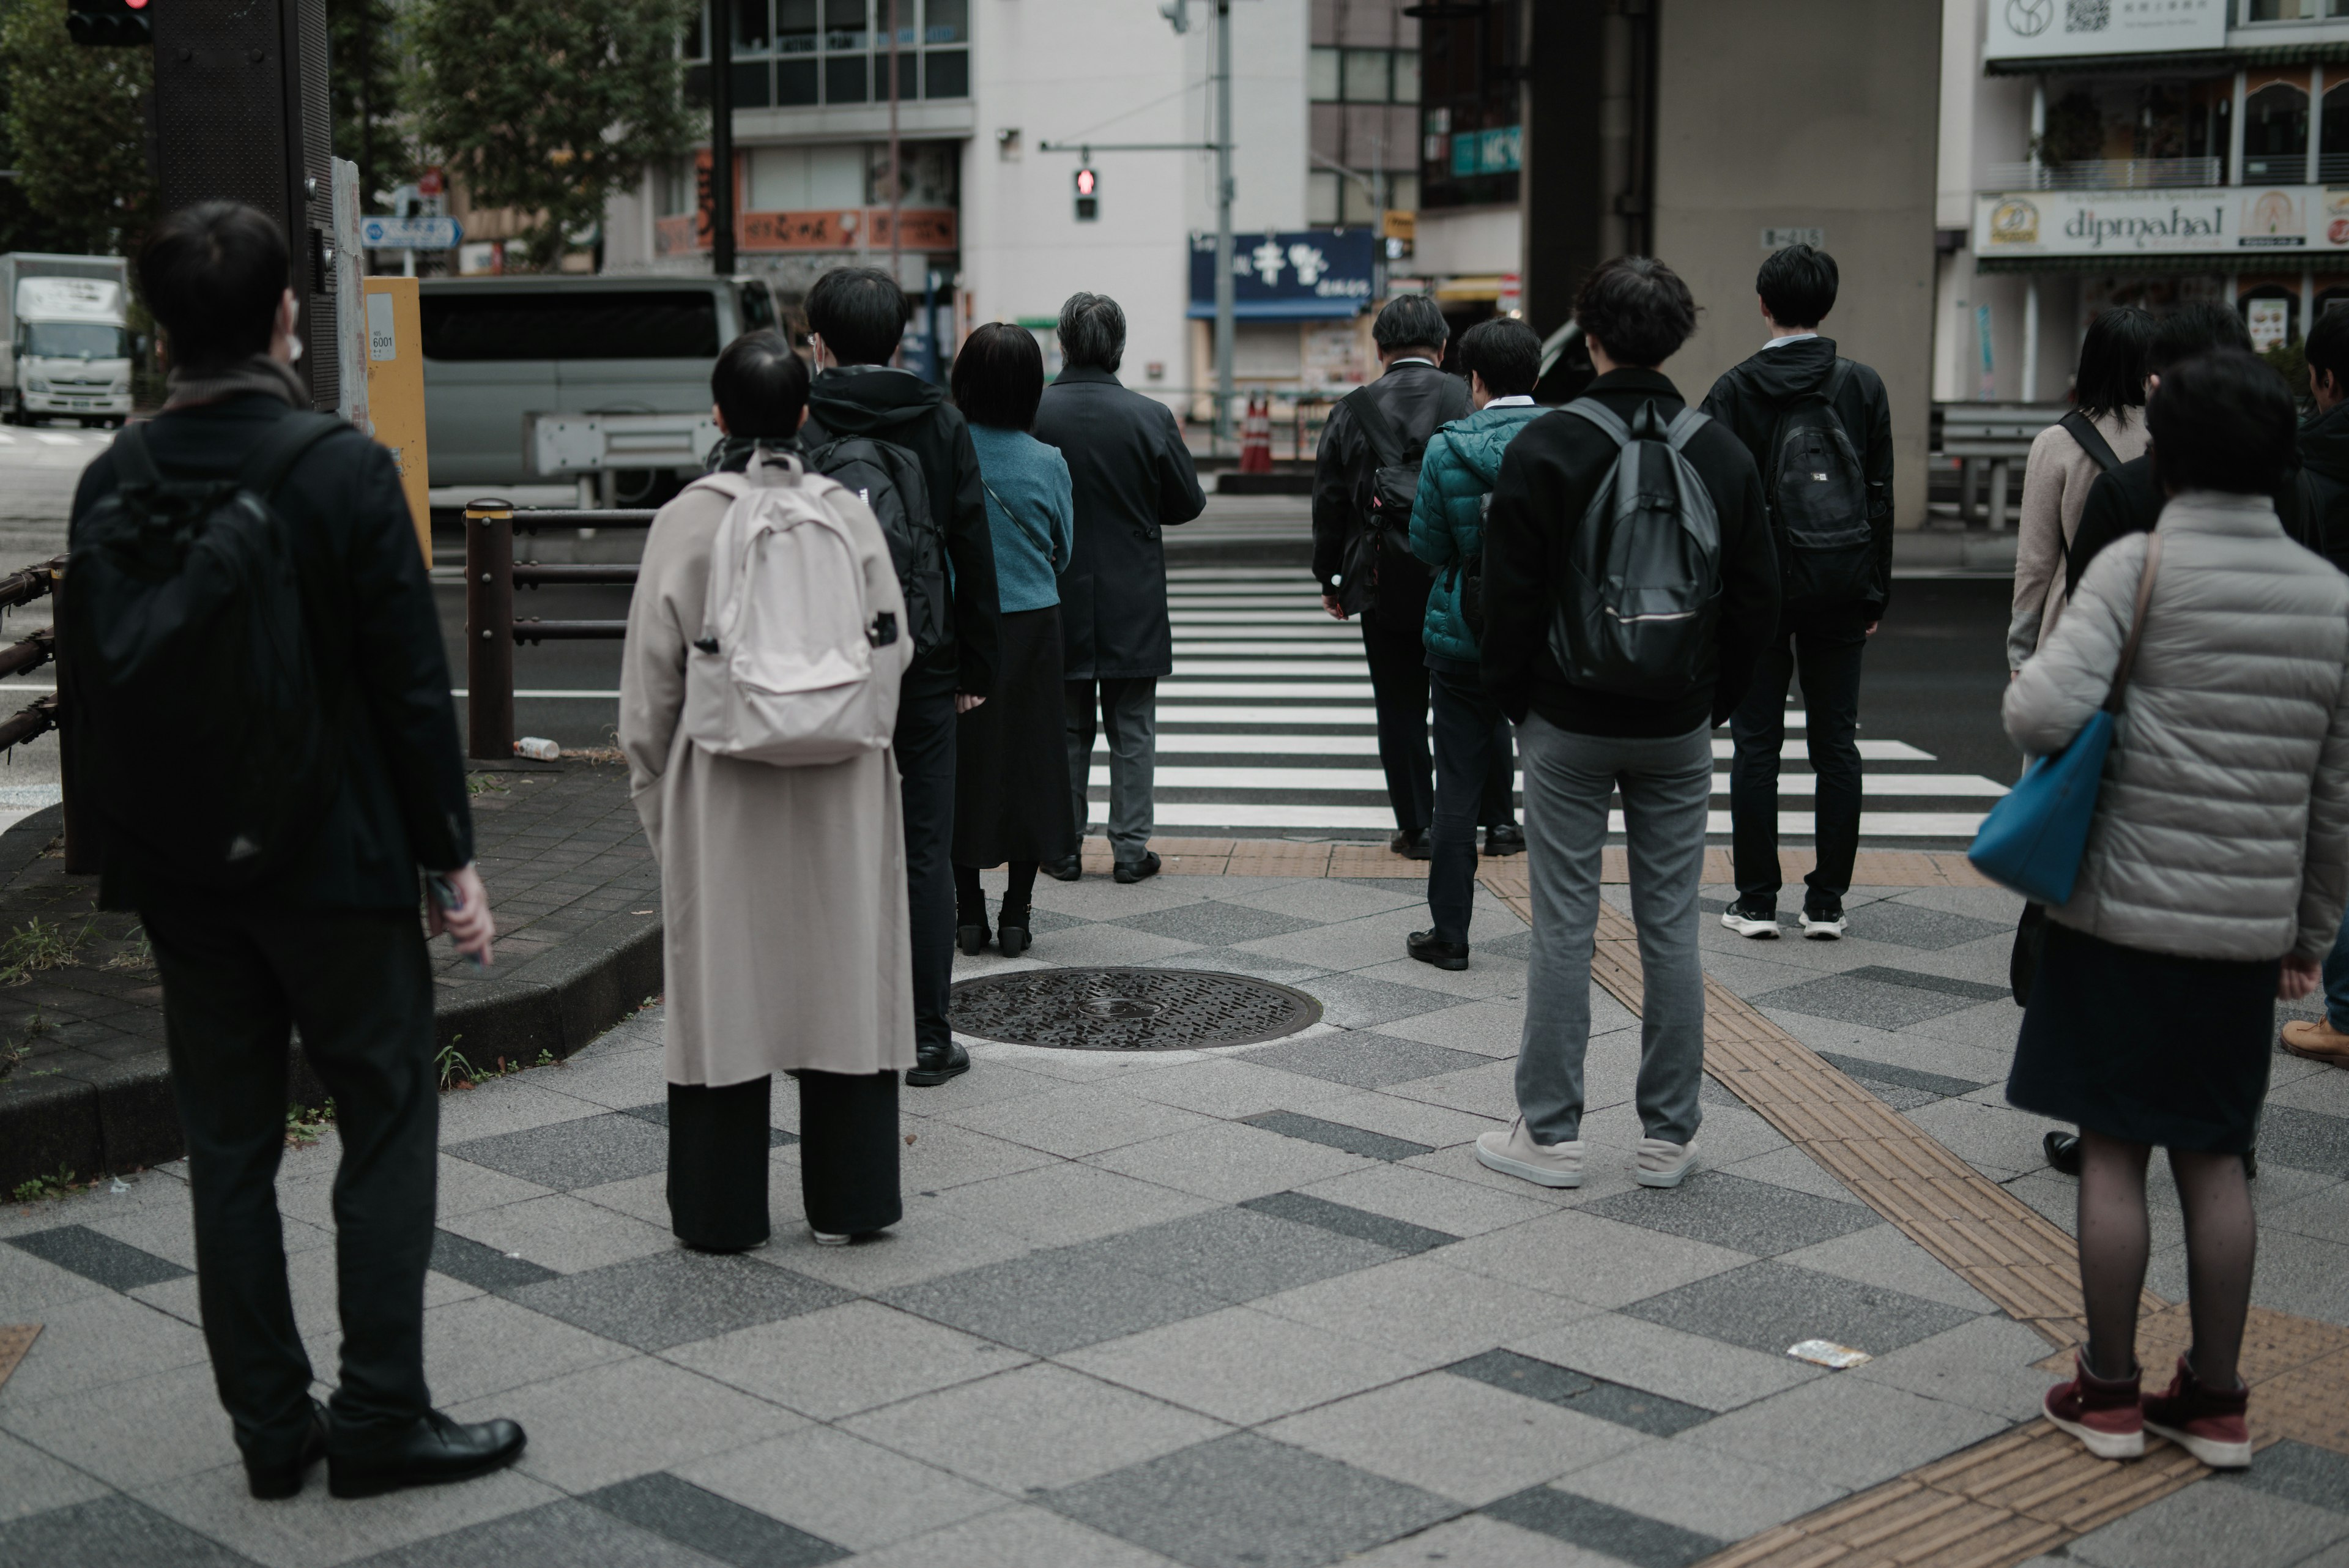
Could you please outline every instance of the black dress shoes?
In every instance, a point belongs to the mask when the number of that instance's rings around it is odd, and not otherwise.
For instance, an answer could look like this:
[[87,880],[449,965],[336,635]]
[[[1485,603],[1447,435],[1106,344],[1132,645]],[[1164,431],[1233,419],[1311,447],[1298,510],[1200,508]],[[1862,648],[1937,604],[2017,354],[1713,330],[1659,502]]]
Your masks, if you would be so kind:
[[1441,940],[1433,929],[1407,934],[1406,941],[1407,953],[1412,959],[1448,971],[1464,971],[1469,968],[1469,945]]
[[2077,1178],[2081,1169],[2080,1138],[2076,1134],[2059,1130],[2050,1130],[2043,1137],[2043,1149],[2051,1168],[2063,1174]]
[[905,1082],[911,1086],[936,1086],[968,1070],[970,1062],[967,1048],[950,1039],[942,1045],[924,1044],[917,1046],[917,1064],[906,1072]]
[[1523,828],[1515,823],[1488,826],[1485,831],[1483,853],[1486,857],[1498,857],[1525,853],[1526,845]]
[[1155,851],[1146,851],[1140,861],[1117,863],[1112,869],[1113,880],[1121,885],[1135,883],[1158,874],[1164,862]]
[[327,1437],[326,1412],[314,1400],[310,1401],[311,1421],[304,1435],[297,1455],[289,1461],[261,1460],[248,1455],[245,1461],[251,1495],[257,1500],[273,1501],[293,1498],[302,1490],[307,1469],[326,1456]]
[[496,1419],[478,1424],[461,1424],[435,1410],[387,1436],[351,1449],[328,1448],[328,1491],[337,1499],[365,1498],[410,1487],[451,1483],[479,1477],[511,1465],[522,1452],[527,1440],[522,1428],[512,1420]]
[[1043,862],[1041,867],[1047,875],[1064,882],[1081,879],[1082,873],[1081,857],[1078,854],[1072,854],[1059,859]]
[[1399,829],[1390,836],[1389,848],[1392,853],[1412,859],[1426,860],[1432,857],[1432,848],[1428,830]]

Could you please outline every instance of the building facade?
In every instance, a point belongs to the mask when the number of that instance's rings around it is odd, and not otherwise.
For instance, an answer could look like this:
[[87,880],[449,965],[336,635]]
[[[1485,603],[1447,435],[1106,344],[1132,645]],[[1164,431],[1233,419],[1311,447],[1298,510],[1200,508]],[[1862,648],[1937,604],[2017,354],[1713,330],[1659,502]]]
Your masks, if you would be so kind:
[[2061,402],[2068,392],[2081,336],[2097,310],[2119,303],[2161,308],[2191,300],[2224,300],[2240,312],[2262,351],[2298,343],[2317,314],[2349,296],[2349,0],[2178,0],[2162,5],[2037,5],[1996,0],[1945,0],[1934,393],[1942,401]]

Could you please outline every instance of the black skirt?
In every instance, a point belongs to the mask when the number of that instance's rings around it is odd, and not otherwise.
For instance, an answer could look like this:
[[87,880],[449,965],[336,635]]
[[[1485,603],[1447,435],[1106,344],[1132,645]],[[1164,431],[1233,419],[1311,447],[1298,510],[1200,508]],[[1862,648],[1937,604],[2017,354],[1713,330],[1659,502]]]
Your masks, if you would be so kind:
[[2180,958],[2109,942],[2050,920],[2044,927],[2044,950],[2030,994],[2006,1093],[2010,1103],[2111,1137],[2187,1151],[2240,1154],[2251,1149],[2270,1073],[2280,961],[2234,961]]
[[997,682],[987,701],[957,719],[956,815],[951,859],[957,864],[987,868],[1009,861],[1054,861],[1077,852],[1066,750],[1061,641],[1058,607],[1004,614],[999,619]]

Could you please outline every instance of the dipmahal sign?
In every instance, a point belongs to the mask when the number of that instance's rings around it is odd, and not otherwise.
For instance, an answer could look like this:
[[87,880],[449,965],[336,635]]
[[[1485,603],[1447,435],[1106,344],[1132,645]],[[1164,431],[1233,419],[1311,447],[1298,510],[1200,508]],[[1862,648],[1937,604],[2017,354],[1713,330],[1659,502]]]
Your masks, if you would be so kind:
[[2226,188],[1992,192],[1978,194],[1973,238],[1977,255],[1984,258],[2085,255],[2230,254],[2237,256],[2349,250],[2349,187],[2246,186]]

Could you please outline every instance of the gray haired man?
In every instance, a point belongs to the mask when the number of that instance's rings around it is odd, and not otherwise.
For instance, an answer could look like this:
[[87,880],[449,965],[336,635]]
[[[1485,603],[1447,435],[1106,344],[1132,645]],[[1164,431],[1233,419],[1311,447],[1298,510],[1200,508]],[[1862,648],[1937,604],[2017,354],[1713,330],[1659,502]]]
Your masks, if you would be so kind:
[[[1206,503],[1176,420],[1164,404],[1123,388],[1117,377],[1127,333],[1123,309],[1108,296],[1080,292],[1063,305],[1058,327],[1064,369],[1044,392],[1035,422],[1036,438],[1061,450],[1072,477],[1076,543],[1060,587],[1071,788],[1078,837],[1082,838],[1089,819],[1088,787],[1098,720],[1107,730],[1111,753],[1110,841],[1115,881],[1131,884],[1155,874],[1161,860],[1148,846],[1153,826],[1156,680],[1173,670],[1162,529],[1196,518]],[[1081,876],[1081,857],[1073,855],[1045,868],[1060,880]]]

